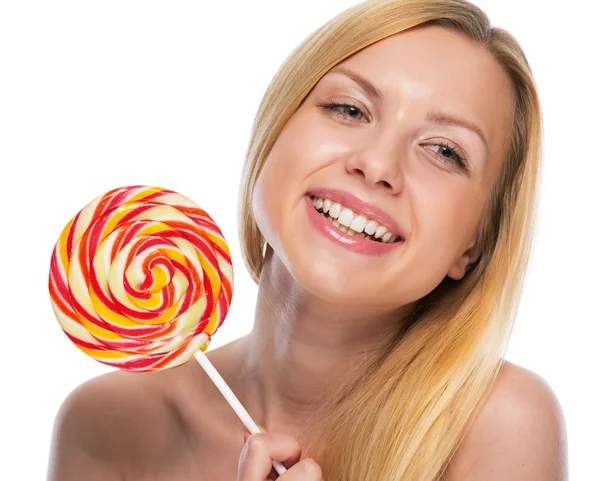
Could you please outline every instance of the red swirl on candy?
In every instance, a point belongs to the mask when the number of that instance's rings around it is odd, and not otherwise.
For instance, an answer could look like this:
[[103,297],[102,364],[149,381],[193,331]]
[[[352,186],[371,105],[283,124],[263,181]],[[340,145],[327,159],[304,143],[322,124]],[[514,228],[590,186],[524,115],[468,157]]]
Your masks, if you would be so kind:
[[186,362],[199,350],[205,351],[212,336],[224,321],[232,299],[233,273],[230,253],[222,233],[212,218],[191,200],[173,191],[158,187],[142,186],[129,186],[111,190],[90,202],[65,226],[52,253],[49,280],[49,290],[54,312],[64,332],[78,348],[100,362],[129,371],[153,371],[177,366]]

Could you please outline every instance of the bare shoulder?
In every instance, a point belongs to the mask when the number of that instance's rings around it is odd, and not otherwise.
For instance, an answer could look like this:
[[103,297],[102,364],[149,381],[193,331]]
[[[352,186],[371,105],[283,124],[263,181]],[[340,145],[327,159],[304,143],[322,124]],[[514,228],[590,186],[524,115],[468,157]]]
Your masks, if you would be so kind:
[[[175,456],[183,439],[181,426],[177,421],[177,408],[165,393],[164,385],[177,376],[175,369],[159,373],[132,373],[117,371],[99,376],[84,383],[72,391],[63,402],[56,416],[52,438],[48,476],[49,480],[63,480],[78,479],[81,474],[81,469],[85,468],[89,479],[122,479],[118,476],[140,465],[159,463]],[[93,467],[94,473],[89,472]]]
[[527,369],[505,361],[487,400],[473,420],[461,445],[448,470],[447,481],[497,481],[509,479],[513,481],[540,479],[547,481],[564,481],[568,480],[567,441],[565,419],[559,400],[550,386],[541,376]]

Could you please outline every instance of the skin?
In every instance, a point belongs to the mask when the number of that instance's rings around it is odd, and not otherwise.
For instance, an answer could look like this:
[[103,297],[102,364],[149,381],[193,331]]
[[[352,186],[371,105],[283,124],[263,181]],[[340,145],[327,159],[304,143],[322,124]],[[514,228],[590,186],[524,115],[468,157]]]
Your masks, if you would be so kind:
[[[460,280],[477,255],[472,248],[475,230],[503,161],[501,154],[510,131],[514,101],[509,78],[488,51],[474,46],[461,36],[439,27],[424,27],[395,35],[364,49],[340,65],[367,78],[382,91],[382,101],[377,101],[343,73],[326,73],[281,132],[261,172],[252,201],[258,225],[271,248],[260,281],[254,330],[240,344],[246,368],[260,382],[246,383],[242,377],[237,384],[248,406],[268,431],[298,433],[311,411],[311,402],[334,385],[351,364],[364,360],[365,352],[376,350],[387,333],[397,330],[401,321],[413,308],[416,301],[433,290],[447,276]],[[403,246],[382,257],[361,255],[338,246],[311,228],[303,199],[312,188],[325,186],[346,190],[382,208],[395,218],[407,235]],[[423,121],[428,111],[435,109],[466,118],[479,125],[488,140],[489,151],[475,133],[460,127],[434,125]],[[472,168],[470,176],[448,160],[436,157],[439,141],[459,146]],[[343,118],[335,112],[324,111],[319,105],[330,100],[355,102],[365,115],[354,114],[357,120]]]
[[[163,372],[140,374],[116,372],[91,380],[68,396],[57,417],[48,480],[75,480],[82,470],[101,479],[150,479],[232,479],[254,481],[277,478],[270,462],[276,458],[289,468],[280,480],[321,481],[321,467],[313,460],[302,456],[303,437],[315,403],[331,392],[349,371],[379,349],[384,339],[400,327],[418,299],[433,290],[447,276],[460,280],[479,254],[473,238],[485,204],[502,166],[502,152],[512,126],[514,98],[509,78],[490,54],[456,33],[429,25],[391,36],[364,49],[340,64],[370,80],[383,94],[379,101],[342,73],[329,72],[318,83],[282,130],[261,172],[251,203],[259,226],[269,245],[260,281],[253,330],[247,335],[206,354],[263,432],[247,436],[240,421],[196,362]],[[474,421],[449,473],[449,480],[566,480],[564,423],[558,402],[545,382],[532,373],[506,362],[490,397]],[[405,245],[380,258],[357,254],[334,244],[309,225],[303,197],[314,187],[331,187],[346,190],[390,213],[407,234]],[[468,119],[479,126],[488,143],[487,149],[476,133],[460,127],[425,122],[426,113],[433,109]],[[449,158],[434,155],[442,152],[439,141],[456,149],[470,167],[469,175]],[[328,101],[356,103],[362,113],[346,109],[325,110],[319,106]],[[159,440],[140,444],[140,439]]]

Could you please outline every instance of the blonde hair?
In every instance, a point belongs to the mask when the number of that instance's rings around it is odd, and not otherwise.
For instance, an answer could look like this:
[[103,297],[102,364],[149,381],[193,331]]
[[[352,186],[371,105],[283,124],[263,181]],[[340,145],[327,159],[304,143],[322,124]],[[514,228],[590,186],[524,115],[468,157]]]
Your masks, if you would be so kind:
[[506,146],[504,163],[483,214],[476,234],[481,256],[459,282],[448,277],[430,293],[418,301],[414,315],[404,329],[387,344],[385,350],[362,372],[354,374],[319,410],[319,430],[309,451],[322,467],[324,476],[329,481],[371,480],[376,481],[432,481],[442,479],[472,419],[489,394],[489,389],[502,367],[503,357],[512,329],[530,256],[537,215],[537,188],[541,157],[542,118],[534,80],[527,60],[517,41],[505,30],[491,26],[488,18],[482,10],[465,0],[375,0],[364,2],[347,9],[314,32],[288,56],[270,83],[260,105],[253,125],[241,182],[239,224],[244,261],[254,281],[258,283],[263,264],[266,243],[256,224],[251,207],[253,188],[268,155],[281,130],[314,86],[327,71],[354,53],[386,37],[418,25],[438,25],[464,34],[476,44],[488,49],[512,80],[516,100],[513,130]]

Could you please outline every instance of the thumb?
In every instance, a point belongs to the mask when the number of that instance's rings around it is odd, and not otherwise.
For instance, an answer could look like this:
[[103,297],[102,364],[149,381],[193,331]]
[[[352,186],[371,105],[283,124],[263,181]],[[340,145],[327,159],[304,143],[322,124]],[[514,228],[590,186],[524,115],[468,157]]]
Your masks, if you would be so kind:
[[[245,443],[250,435],[250,433],[246,427],[245,426],[243,431],[244,437],[244,441]],[[267,429],[262,426],[257,424],[261,432],[266,433],[267,433]]]

